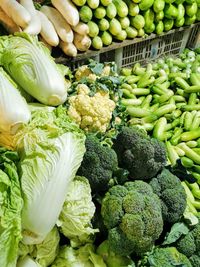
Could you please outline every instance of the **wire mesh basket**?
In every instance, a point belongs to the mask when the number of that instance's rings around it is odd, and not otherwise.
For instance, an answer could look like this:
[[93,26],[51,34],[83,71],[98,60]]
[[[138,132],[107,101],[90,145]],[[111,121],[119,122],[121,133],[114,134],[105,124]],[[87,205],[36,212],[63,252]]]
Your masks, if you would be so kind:
[[188,48],[194,49],[200,47],[200,24],[195,25],[191,30],[191,33],[188,40],[187,45]]
[[182,52],[182,51],[186,46],[190,33],[190,29],[184,29],[180,31],[176,31],[165,35],[153,38],[154,39],[145,40],[141,42],[132,44],[122,48],[122,61],[117,63],[119,67],[130,67],[134,64],[138,62],[142,64],[146,64],[149,61],[168,55],[177,55]]

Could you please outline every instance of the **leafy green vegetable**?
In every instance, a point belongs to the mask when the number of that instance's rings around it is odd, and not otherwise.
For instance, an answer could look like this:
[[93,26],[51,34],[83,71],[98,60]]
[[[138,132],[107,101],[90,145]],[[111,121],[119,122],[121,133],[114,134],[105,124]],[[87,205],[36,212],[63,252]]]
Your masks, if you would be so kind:
[[64,108],[60,107],[51,112],[45,109],[33,112],[32,120],[29,125],[18,132],[16,136],[16,146],[20,154],[20,169],[21,187],[23,195],[24,203],[22,214],[22,221],[24,242],[28,244],[36,244],[41,243],[54,226],[58,218],[65,200],[66,194],[68,191],[70,182],[72,181],[81,162],[85,151],[85,136],[78,126],[69,119]]
[[57,227],[54,227],[48,234],[42,243],[38,244],[35,245],[33,250],[31,254],[30,254],[36,261],[38,263],[43,267],[46,267],[50,265],[55,259],[58,253],[59,244],[60,238],[59,233]]
[[0,147],[0,266],[5,267],[11,267],[16,266],[16,264],[18,253],[18,244],[22,237],[21,234],[21,214],[23,203],[20,186],[19,178],[17,172],[16,165],[15,165],[18,161],[18,156],[16,152],[7,151],[6,149]]
[[41,265],[40,265],[36,262],[29,256],[24,257],[26,258],[19,259],[19,261],[17,263],[17,267],[41,267]]
[[91,220],[94,215],[95,210],[95,206],[92,200],[91,190],[89,182],[85,177],[76,176],[69,186],[69,189],[57,224],[61,228],[61,232],[70,239],[71,245],[72,247],[76,247],[81,245],[89,241],[93,240],[89,237],[99,230],[92,228]]
[[64,267],[68,266],[73,267],[106,267],[106,265],[103,260],[103,258],[99,255],[95,254],[94,250],[94,246],[91,244],[86,244],[86,245],[82,247],[77,250],[73,249],[72,247],[64,246],[61,247],[58,255],[55,261],[51,266],[52,267]]
[[48,50],[42,43],[38,42],[36,38],[30,36],[24,33],[19,33],[14,36],[7,36],[1,37],[0,44],[0,63],[10,75],[23,89],[42,103],[48,105],[56,106],[66,101],[67,95],[67,90],[69,85],[65,81],[64,77],[70,70],[66,67],[56,65]]
[[[58,253],[58,252],[60,237],[57,227],[55,226],[48,234],[42,243],[34,245],[27,245],[21,242],[19,244],[19,249],[18,254],[20,261],[25,258],[26,258],[26,256],[30,255],[33,260],[38,264],[43,267],[46,267],[50,265],[55,259]],[[26,259],[25,262],[27,261]]]
[[0,105],[0,114],[1,112],[0,121],[0,130],[4,132],[6,132],[6,134],[10,133],[14,134],[21,125],[24,124],[28,123],[31,117],[30,110],[29,112],[28,106],[25,100],[20,93],[16,85],[9,76],[3,69],[4,68],[0,68],[0,100],[1,98]]

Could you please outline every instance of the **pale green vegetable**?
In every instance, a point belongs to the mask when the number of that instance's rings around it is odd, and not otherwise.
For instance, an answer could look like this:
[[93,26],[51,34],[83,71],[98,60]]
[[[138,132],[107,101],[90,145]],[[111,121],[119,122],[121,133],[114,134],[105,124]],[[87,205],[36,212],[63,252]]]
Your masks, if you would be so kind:
[[65,83],[64,75],[67,74],[68,69],[67,66],[64,70],[64,65],[61,70],[58,65],[57,66],[50,54],[49,50],[41,43],[37,41],[36,37],[32,37],[24,33],[20,33],[15,36],[7,36],[1,37],[0,46],[1,46],[0,59],[0,63],[14,80],[27,92],[34,97],[39,101],[44,104],[49,105],[56,106],[65,102],[67,98],[67,91],[69,84]]
[[16,266],[16,264],[18,253],[18,246],[21,239],[21,214],[23,203],[21,194],[19,178],[17,172],[16,164],[19,160],[16,152],[8,151],[4,148],[0,148],[0,156],[1,160],[0,171],[0,267],[11,267]]
[[65,108],[60,107],[50,112],[43,110],[37,110],[32,113],[32,119],[30,123],[16,134],[15,138],[16,142],[15,147],[20,153],[21,160],[19,166],[20,167],[21,189],[23,194],[24,204],[22,212],[23,242],[26,244],[38,244],[42,242],[54,226],[58,218],[65,200],[66,195],[69,189],[69,185],[81,163],[85,150],[85,134],[67,117]]
[[51,266],[52,267],[101,267],[106,267],[106,265],[103,260],[103,258],[99,255],[95,254],[95,250],[93,245],[91,244],[87,244],[77,250],[76,250],[71,247],[67,246],[63,246],[61,247],[58,255],[55,261]]
[[94,215],[95,211],[95,206],[92,200],[91,190],[89,182],[85,177],[76,176],[74,180],[71,183],[63,206],[62,211],[59,217],[58,225],[61,229],[61,231],[64,235],[70,239],[71,246],[76,247],[81,245],[89,241],[90,241],[90,236],[99,230],[92,228],[91,220]]
[[16,85],[2,68],[0,68],[0,115],[1,113],[0,120],[0,130],[9,134],[9,133],[14,134],[21,125],[28,123],[31,117],[31,114],[28,108],[28,106],[25,100],[20,93]]
[[32,251],[31,255],[42,267],[46,267],[50,265],[55,259],[58,253],[60,237],[59,234],[57,227],[54,227],[48,234],[42,243],[35,245],[34,248],[33,253]]
[[34,260],[43,267],[46,267],[50,265],[55,259],[58,253],[60,237],[57,227],[55,226],[48,234],[42,243],[35,245],[27,245],[20,242],[19,246],[19,250],[18,254],[20,259],[22,259],[29,255],[31,256],[33,260]]
[[40,265],[29,256],[25,256],[27,257],[18,260],[17,265],[16,267],[41,267],[41,265]]

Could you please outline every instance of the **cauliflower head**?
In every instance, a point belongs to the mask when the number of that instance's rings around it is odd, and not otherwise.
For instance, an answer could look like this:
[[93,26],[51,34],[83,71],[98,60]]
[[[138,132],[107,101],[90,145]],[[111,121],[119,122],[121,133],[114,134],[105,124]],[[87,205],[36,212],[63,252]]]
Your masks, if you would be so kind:
[[79,127],[87,132],[105,132],[109,124],[112,117],[112,113],[115,108],[115,102],[109,98],[109,93],[103,92],[105,91],[100,91],[96,92],[93,96],[90,96],[90,90],[88,86],[84,84],[78,84],[77,88],[77,94],[69,97],[69,105],[68,114],[79,126]]

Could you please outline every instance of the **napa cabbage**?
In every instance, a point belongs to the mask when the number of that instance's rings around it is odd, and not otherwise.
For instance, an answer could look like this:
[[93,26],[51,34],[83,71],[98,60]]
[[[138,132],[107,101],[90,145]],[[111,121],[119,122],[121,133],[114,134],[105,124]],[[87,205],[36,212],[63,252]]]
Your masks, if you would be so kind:
[[16,152],[9,151],[3,148],[0,148],[0,266],[5,267],[11,267],[16,266],[16,264],[18,253],[18,247],[19,243],[22,238],[21,231],[21,214],[23,203],[20,187],[19,177],[18,177],[16,165],[19,159]]
[[24,124],[28,123],[31,117],[31,112],[30,112],[27,104],[25,99],[22,96],[16,85],[9,76],[3,69],[4,68],[0,67],[0,115],[1,113],[0,120],[0,131],[5,133],[6,134],[14,134],[21,125]]
[[59,217],[59,221],[57,223],[60,227],[61,231],[65,236],[69,238],[72,247],[77,247],[87,242],[92,241],[92,238],[95,232],[98,232],[98,230],[93,228],[91,222],[93,216],[95,212],[95,206],[92,200],[91,190],[89,182],[87,178],[79,176],[76,176],[74,180],[71,183],[67,194],[65,200],[61,213]]
[[50,105],[55,106],[59,105],[65,102],[67,98],[67,91],[70,85],[65,79],[64,76],[69,72],[69,68],[64,66],[60,66],[53,61],[55,60],[51,56],[49,50],[40,42],[38,42],[37,38],[29,35],[25,33],[16,33],[15,35],[5,36],[0,38],[0,63],[9,74],[15,81],[18,84],[28,93],[35,98],[40,102],[46,105]]
[[66,109],[61,106],[49,112],[47,108],[36,110],[32,113],[32,119],[29,124],[20,129],[15,136],[14,147],[19,153],[20,158],[19,167],[19,173],[21,181],[21,187],[24,204],[22,214],[23,242],[26,244],[38,244],[42,242],[55,225],[63,206],[71,182],[74,178],[83,158],[85,151],[85,136],[82,130],[73,122],[69,118],[66,113]]

